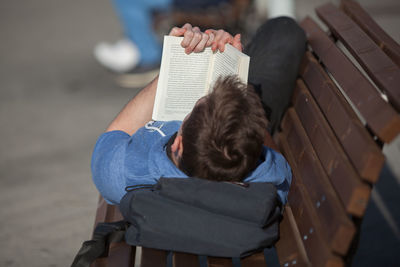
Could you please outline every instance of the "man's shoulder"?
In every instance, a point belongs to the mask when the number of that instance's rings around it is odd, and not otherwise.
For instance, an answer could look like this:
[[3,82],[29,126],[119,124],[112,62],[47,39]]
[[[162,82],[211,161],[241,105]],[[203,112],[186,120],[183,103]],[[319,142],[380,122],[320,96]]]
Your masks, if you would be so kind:
[[161,169],[165,168],[168,163],[169,159],[166,154],[165,145],[173,134],[179,129],[181,122],[177,121],[151,121],[137,131],[129,140],[126,152],[126,171],[133,176],[138,176],[150,174],[157,174],[162,173]]
[[173,134],[179,129],[181,122],[164,122],[158,121],[146,124],[146,126],[142,128],[133,136],[128,145],[125,163],[125,172],[128,184],[131,185],[142,183],[146,183],[160,177],[183,177],[185,176],[172,162],[168,157],[166,153],[166,149],[165,145]]
[[262,158],[259,163],[257,167],[245,180],[255,181],[259,182],[260,181],[272,182],[278,184],[282,182],[286,178],[291,177],[291,172],[290,167],[285,159],[282,154],[268,147],[264,146],[263,149]]

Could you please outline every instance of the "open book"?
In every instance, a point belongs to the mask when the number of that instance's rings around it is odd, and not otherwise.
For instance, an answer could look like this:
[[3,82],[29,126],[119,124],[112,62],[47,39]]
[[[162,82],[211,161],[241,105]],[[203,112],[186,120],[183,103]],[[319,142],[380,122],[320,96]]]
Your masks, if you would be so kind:
[[164,36],[164,42],[160,72],[152,117],[153,120],[165,121],[174,120],[183,120],[188,113],[190,113],[197,100],[210,92],[214,83],[220,76],[224,76],[236,74],[240,78],[242,82],[247,83],[249,64],[250,58],[232,46],[227,44],[223,53],[219,52],[214,53],[209,46],[202,52],[187,55],[181,45],[183,37]]

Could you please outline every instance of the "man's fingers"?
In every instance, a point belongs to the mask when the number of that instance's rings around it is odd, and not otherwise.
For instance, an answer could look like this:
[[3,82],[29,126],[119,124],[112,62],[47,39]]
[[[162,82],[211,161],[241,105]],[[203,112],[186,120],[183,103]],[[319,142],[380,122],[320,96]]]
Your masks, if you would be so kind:
[[193,51],[197,53],[198,52],[200,52],[204,50],[209,39],[209,35],[204,33],[201,33],[202,36],[200,41],[194,49]]
[[171,36],[176,36],[178,37],[183,35],[186,31],[186,29],[184,28],[183,28],[176,27],[172,28],[169,34]]
[[181,43],[181,46],[185,48],[189,45],[193,37],[192,25],[188,23],[185,24],[181,27],[186,30],[185,31],[183,35],[184,37],[184,38]]
[[181,27],[173,27],[170,32],[169,35],[174,36],[181,36],[185,34],[189,29],[189,32],[192,28],[192,25],[188,23],[187,23]]
[[218,48],[218,44],[221,39],[222,36],[224,32],[223,30],[219,30],[215,31],[215,38],[212,45],[211,49],[215,52]]
[[221,35],[221,37],[218,42],[218,49],[222,52],[224,52],[225,48],[225,44],[230,43],[230,44],[233,43],[233,38],[229,33],[225,32]]
[[225,49],[225,44],[229,43],[240,51],[242,51],[241,37],[239,33],[234,37],[227,32],[221,29],[219,30],[209,29],[202,33],[198,27],[193,27],[188,22],[181,28],[175,27],[171,30],[170,35],[179,36],[184,36],[183,40],[180,45],[185,48],[185,52],[188,54],[192,52],[199,52],[210,46],[213,51],[220,50],[222,53]]
[[241,36],[240,34],[236,34],[233,39],[233,41],[232,45],[237,49],[242,52],[243,48],[241,41]]
[[187,30],[192,30],[192,25],[190,23],[186,23],[181,27],[184,28]]
[[223,30],[219,30],[215,32],[215,37],[213,41],[212,48],[213,51],[215,52],[217,49],[221,51],[222,53],[225,49],[225,44],[228,43],[233,43],[233,37],[228,33]]
[[209,37],[207,41],[206,46],[207,47],[211,46],[215,38],[215,35],[211,32],[206,32],[206,33],[208,36]]
[[184,34],[184,38],[181,43],[181,46],[185,48],[189,46],[194,36],[194,32],[191,30],[186,30],[186,32]]
[[185,51],[188,55],[189,54],[194,51],[194,50],[199,43],[202,39],[202,34],[199,29],[198,31],[197,29],[193,28],[193,33],[192,38],[189,44],[185,49]]

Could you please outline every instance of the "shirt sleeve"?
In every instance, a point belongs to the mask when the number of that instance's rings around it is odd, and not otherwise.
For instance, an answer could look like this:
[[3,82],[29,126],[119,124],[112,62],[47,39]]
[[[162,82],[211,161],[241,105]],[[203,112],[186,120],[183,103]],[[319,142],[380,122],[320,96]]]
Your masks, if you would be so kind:
[[127,133],[120,131],[113,131],[104,133],[100,136],[95,146],[91,163],[92,176],[94,183],[102,196],[108,203],[118,205],[125,192],[126,182],[124,172],[125,166],[124,166],[126,150],[130,137]]
[[261,163],[244,181],[247,182],[269,182],[275,185],[277,189],[277,193],[279,196],[283,204],[287,203],[287,197],[292,179],[292,174],[291,169],[288,163],[282,154],[268,147],[264,146],[263,155],[264,159]]

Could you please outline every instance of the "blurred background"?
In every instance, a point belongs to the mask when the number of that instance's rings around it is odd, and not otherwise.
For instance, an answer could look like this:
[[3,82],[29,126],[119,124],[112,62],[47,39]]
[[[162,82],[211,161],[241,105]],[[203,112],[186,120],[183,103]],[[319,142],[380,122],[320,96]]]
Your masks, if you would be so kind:
[[[117,40],[121,38],[122,30],[112,5],[108,0],[92,0],[72,1],[50,0],[24,1],[1,0],[0,5],[0,201],[0,266],[69,266],[83,241],[90,238],[99,194],[91,181],[90,164],[91,153],[97,138],[126,102],[140,90],[140,85],[131,85],[132,78],[128,75],[117,75],[106,70],[96,62],[93,56],[93,47],[101,40]],[[364,220],[361,244],[353,266],[398,266],[400,246],[400,210],[397,206],[400,202],[400,137],[384,149],[387,158],[387,162],[375,190],[379,192],[378,197],[373,197]],[[400,2],[396,0],[365,0],[360,2],[375,19],[395,40],[400,41]],[[246,11],[255,16],[237,17],[240,24],[249,36],[261,20],[266,18],[271,10],[268,4],[272,1],[254,1],[257,7]],[[317,18],[313,12],[314,7],[329,1],[305,0],[296,0],[293,13],[299,21],[307,15]],[[160,14],[157,21],[157,31],[160,35],[168,33],[170,17]]]

